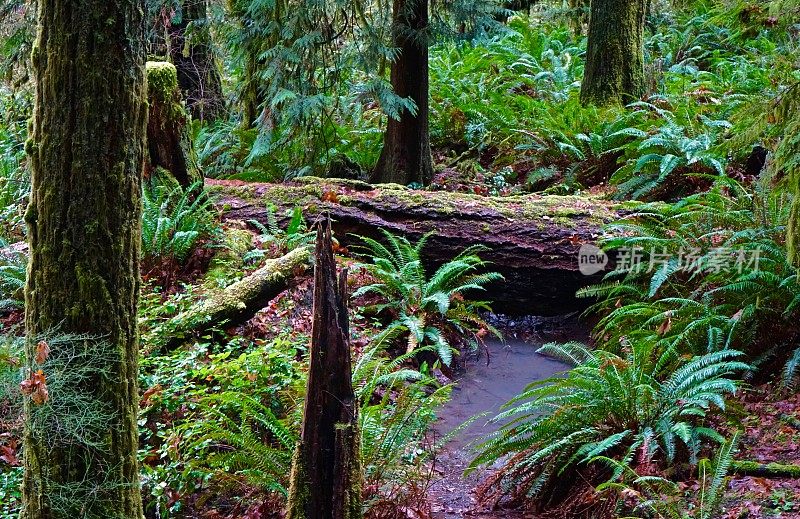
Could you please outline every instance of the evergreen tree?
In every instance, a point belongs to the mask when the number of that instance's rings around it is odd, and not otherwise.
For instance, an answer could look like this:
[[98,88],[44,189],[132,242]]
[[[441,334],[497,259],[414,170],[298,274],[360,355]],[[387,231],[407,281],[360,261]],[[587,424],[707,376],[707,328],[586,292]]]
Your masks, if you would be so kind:
[[170,43],[170,57],[177,70],[179,84],[185,100],[193,118],[201,120],[212,120],[221,116],[225,108],[221,78],[212,42],[208,14],[208,0],[182,0],[180,7],[180,14],[175,22],[169,27]]
[[384,137],[383,151],[371,179],[374,183],[427,184],[432,180],[433,172],[429,133],[429,92],[428,45],[429,13],[427,0],[394,0],[393,13],[393,40],[400,53],[391,65],[391,82],[395,95],[412,100],[415,107],[402,109],[398,118],[390,117]]
[[[139,280],[141,185],[147,113],[145,67],[144,0],[85,0],[78,2],[39,0],[38,34],[32,57],[36,80],[36,104],[28,150],[32,172],[32,193],[27,215],[31,255],[26,293],[27,379],[22,383],[25,400],[23,519],[40,519],[83,517],[130,519],[142,517],[137,457],[138,360],[137,311]],[[70,338],[48,345],[48,335],[55,332]]]
[[645,92],[643,45],[645,19],[647,0],[592,0],[584,78],[581,93],[581,102],[585,104],[607,105],[617,103],[628,103],[640,98]]

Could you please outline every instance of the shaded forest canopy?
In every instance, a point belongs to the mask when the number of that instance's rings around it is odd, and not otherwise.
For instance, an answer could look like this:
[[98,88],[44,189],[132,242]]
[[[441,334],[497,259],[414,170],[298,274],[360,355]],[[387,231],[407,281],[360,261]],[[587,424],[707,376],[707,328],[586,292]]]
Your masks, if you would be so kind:
[[135,0],[125,1],[0,0],[0,519],[105,518],[189,519],[340,518],[791,518],[800,516],[800,87],[800,3],[796,0],[453,0]]

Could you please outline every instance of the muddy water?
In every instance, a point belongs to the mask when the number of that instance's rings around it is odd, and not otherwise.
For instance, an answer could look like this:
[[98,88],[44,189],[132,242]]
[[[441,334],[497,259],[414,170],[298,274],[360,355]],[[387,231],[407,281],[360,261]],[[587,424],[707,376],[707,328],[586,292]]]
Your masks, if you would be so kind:
[[434,502],[434,518],[447,519],[461,517],[504,518],[522,518],[522,514],[512,511],[481,511],[476,508],[472,491],[486,474],[474,474],[465,479],[462,474],[474,454],[473,445],[480,442],[502,425],[489,421],[509,399],[517,395],[531,382],[551,377],[568,369],[567,365],[536,353],[538,347],[549,341],[587,340],[586,328],[572,319],[555,320],[534,320],[542,329],[533,330],[528,327],[525,340],[511,337],[502,342],[497,340],[486,342],[491,359],[487,366],[485,354],[468,362],[465,370],[457,379],[451,400],[438,412],[439,418],[432,431],[439,438],[450,433],[475,415],[485,414],[458,433],[448,442],[436,461],[436,478],[431,487],[430,494]]

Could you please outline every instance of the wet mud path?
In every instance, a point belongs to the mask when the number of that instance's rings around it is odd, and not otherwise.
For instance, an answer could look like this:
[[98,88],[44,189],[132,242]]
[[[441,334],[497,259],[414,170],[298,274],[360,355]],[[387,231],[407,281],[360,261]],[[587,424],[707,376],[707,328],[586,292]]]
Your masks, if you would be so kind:
[[536,353],[538,347],[548,342],[564,342],[572,340],[588,340],[587,327],[572,318],[528,318],[523,322],[512,323],[518,327],[518,333],[507,331],[505,343],[498,340],[486,341],[491,360],[487,366],[485,353],[468,360],[465,371],[457,378],[451,399],[439,412],[439,419],[433,429],[434,436],[441,438],[457,429],[473,416],[483,415],[455,434],[447,443],[436,459],[434,479],[429,490],[429,496],[433,503],[433,515],[435,519],[451,519],[463,517],[482,518],[523,518],[525,514],[515,510],[484,510],[475,503],[474,489],[487,474],[478,472],[464,478],[463,472],[474,455],[473,446],[485,439],[502,425],[489,422],[507,401],[518,394],[531,382],[548,378],[568,369],[567,365]]

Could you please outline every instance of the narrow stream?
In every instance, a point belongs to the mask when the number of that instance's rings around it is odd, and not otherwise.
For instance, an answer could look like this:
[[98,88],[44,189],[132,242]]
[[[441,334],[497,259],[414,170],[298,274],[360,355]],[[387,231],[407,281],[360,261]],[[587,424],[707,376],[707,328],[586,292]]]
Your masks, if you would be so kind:
[[500,424],[488,422],[500,411],[501,406],[524,389],[531,382],[551,377],[568,369],[568,365],[536,353],[539,346],[552,341],[587,340],[586,328],[572,319],[538,321],[532,318],[535,323],[547,322],[548,326],[544,333],[524,334],[534,337],[526,339],[507,338],[505,342],[497,340],[486,341],[491,360],[487,366],[485,354],[469,361],[466,370],[456,380],[451,400],[438,412],[439,419],[432,429],[438,439],[452,432],[473,416],[486,414],[457,433],[446,445],[436,460],[434,480],[429,491],[434,503],[434,518],[447,519],[463,517],[494,518],[522,518],[521,514],[511,511],[476,512],[472,491],[485,475],[480,473],[464,478],[462,473],[474,455],[472,445],[481,441],[499,428]]

